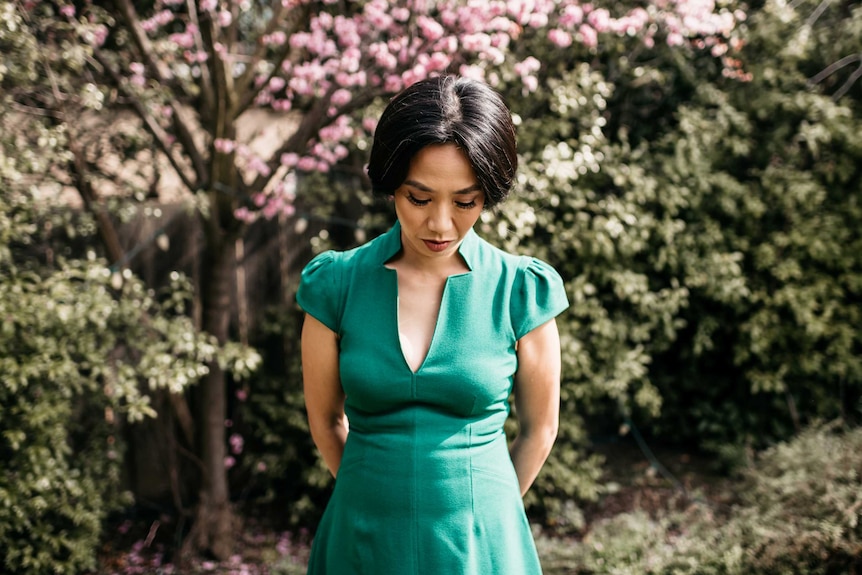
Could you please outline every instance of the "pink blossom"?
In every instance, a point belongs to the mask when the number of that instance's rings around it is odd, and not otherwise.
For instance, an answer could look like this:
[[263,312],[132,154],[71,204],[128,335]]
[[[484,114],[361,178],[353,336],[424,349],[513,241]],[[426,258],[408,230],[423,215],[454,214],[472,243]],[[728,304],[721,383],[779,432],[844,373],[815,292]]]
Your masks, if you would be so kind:
[[424,64],[426,69],[430,72],[444,71],[449,65],[451,61],[450,56],[441,52],[435,52],[429,57],[427,57],[427,63]]
[[282,31],[276,31],[271,34],[263,36],[262,40],[264,44],[269,45],[275,46],[279,46],[284,45],[287,40],[286,34]]
[[570,46],[572,43],[572,37],[569,33],[559,29],[551,29],[548,33],[548,38],[550,42],[559,47],[564,48]]
[[395,20],[401,22],[405,22],[409,19],[410,15],[410,10],[406,8],[402,7],[395,7],[397,8],[392,8],[390,13]]
[[145,71],[145,68],[143,64],[139,62],[132,62],[129,66],[129,70],[136,75],[143,75]]
[[230,445],[231,451],[234,455],[238,455],[242,453],[244,445],[244,440],[242,436],[237,433],[232,433],[229,437],[228,441]]
[[311,22],[311,28],[314,30],[327,31],[331,29],[333,25],[334,19],[332,15],[327,12],[319,12],[316,17]]
[[262,107],[272,102],[273,98],[272,94],[270,92],[261,90],[256,96],[255,99],[255,104]]
[[291,168],[297,165],[299,160],[299,156],[295,153],[284,153],[280,158],[280,163],[284,166]]
[[218,0],[201,0],[200,5],[200,10],[208,12],[215,10],[218,4]]
[[375,55],[375,58],[377,65],[386,70],[394,70],[397,66],[398,62],[396,56],[388,52],[382,52],[382,51]]
[[377,123],[377,119],[372,117],[367,117],[362,120],[362,127],[369,133],[373,133],[376,129]]
[[419,81],[426,79],[428,75],[426,69],[420,65],[418,65],[406,71],[402,74],[403,86],[407,87]]
[[[299,49],[305,48],[307,46],[311,36],[309,33],[301,32],[296,32],[290,36],[290,45],[292,48]],[[269,37],[264,36],[264,42]]]
[[238,208],[234,211],[234,217],[238,220],[247,223],[249,223],[255,219],[255,215],[245,206]]
[[292,110],[292,101],[288,99],[277,99],[272,101],[271,105],[274,110],[282,112],[286,112]]
[[479,55],[482,60],[488,61],[497,66],[501,64],[505,61],[505,53],[501,50],[493,47],[489,47]]
[[263,461],[259,461],[256,466],[256,470],[259,472],[263,472],[266,471],[267,467],[266,463]]
[[60,8],[60,13],[65,17],[71,19],[75,17],[76,11],[75,7],[72,5],[65,5]]
[[489,34],[472,34],[462,37],[461,42],[465,50],[476,52],[484,50],[490,47],[491,43]]
[[598,38],[596,30],[587,24],[584,24],[579,27],[578,34],[582,43],[586,46],[591,48],[598,46]]
[[459,70],[460,75],[470,78],[482,81],[486,80],[485,79],[485,73],[484,69],[478,66],[474,65],[462,65]]
[[596,9],[589,14],[587,19],[590,25],[598,32],[605,32],[609,31],[611,19],[608,10],[601,8],[603,9]]
[[173,21],[175,17],[174,13],[169,10],[162,10],[153,17],[156,23],[160,26],[164,26]]
[[421,15],[417,17],[417,24],[423,36],[428,40],[433,42],[443,37],[444,33],[443,27],[435,20],[425,15]]
[[[256,193],[252,195],[252,201],[255,206],[259,208],[265,204],[267,200],[267,196],[263,193]],[[238,398],[241,390],[238,389],[237,394]]]
[[540,28],[546,26],[548,23],[548,18],[547,14],[541,13],[534,13],[530,15],[528,23],[529,26],[533,28]]
[[559,23],[561,26],[572,27],[581,23],[582,23],[584,15],[583,10],[580,5],[570,4],[564,8],[559,18]]
[[[247,400],[248,396],[248,394],[247,390],[243,389],[237,389],[236,392],[236,396],[238,400],[243,402]],[[261,195],[263,194],[258,194]]]
[[279,206],[275,200],[271,200],[266,204],[261,212],[263,219],[270,220],[277,216],[280,210]]
[[296,165],[297,169],[301,171],[314,171],[318,162],[312,157],[306,156],[302,156],[298,161]]
[[357,21],[340,15],[335,18],[333,28],[339,43],[343,48],[356,48],[362,43],[362,39]]
[[361,50],[357,47],[346,47],[341,56],[341,69],[350,72],[355,72],[359,71],[362,54]]
[[343,106],[350,102],[352,98],[352,95],[350,91],[345,89],[337,89],[332,95],[331,99],[331,103],[335,106]]
[[213,143],[215,150],[223,154],[228,154],[233,152],[236,148],[236,142],[232,140],[220,138],[216,138]]
[[252,171],[265,177],[271,175],[271,169],[264,160],[257,156],[251,156],[248,161],[247,168]]
[[507,33],[498,33],[491,34],[491,44],[494,48],[498,48],[503,50],[507,49],[510,44],[511,38]]
[[271,78],[268,85],[268,89],[273,92],[279,92],[284,88],[286,84],[285,80],[282,77],[276,76]]
[[198,51],[192,51],[188,50],[184,52],[184,56],[187,61],[191,63],[202,63],[206,61],[209,57],[208,53],[202,50]]
[[231,12],[227,10],[222,10],[218,12],[216,23],[222,28],[230,26],[233,20],[233,16]]
[[91,30],[88,39],[93,46],[97,47],[101,47],[104,43],[106,39],[109,32],[108,28],[104,25],[100,24]]
[[384,82],[384,90],[391,93],[399,92],[402,89],[403,85],[402,79],[396,75],[387,76]]
[[541,64],[537,58],[531,56],[520,62],[515,64],[514,69],[519,76],[525,76],[537,71],[541,68]]
[[447,36],[435,44],[433,48],[434,50],[439,52],[451,54],[456,52],[458,48],[458,39],[454,36]]
[[182,48],[189,48],[193,47],[195,43],[194,37],[191,33],[187,32],[171,34],[169,37],[170,40]]
[[393,23],[393,19],[387,12],[387,8],[385,4],[382,8],[372,3],[368,3],[365,8],[365,18],[374,29],[383,30],[389,29]]
[[718,44],[712,47],[711,52],[712,56],[717,57],[724,55],[728,51],[729,47],[727,44]]

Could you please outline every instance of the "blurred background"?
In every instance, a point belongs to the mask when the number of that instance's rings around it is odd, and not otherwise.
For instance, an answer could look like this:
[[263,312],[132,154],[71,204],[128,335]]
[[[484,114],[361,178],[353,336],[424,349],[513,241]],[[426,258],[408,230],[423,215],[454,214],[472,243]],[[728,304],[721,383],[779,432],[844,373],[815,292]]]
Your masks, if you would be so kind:
[[479,234],[501,248],[545,259],[561,272],[573,306],[558,318],[564,350],[560,439],[525,502],[547,574],[848,574],[862,571],[862,238],[862,4],[845,0],[737,2],[662,0],[584,3],[577,0],[160,0],[0,1],[0,570],[4,573],[304,573],[304,558],[333,483],[309,438],[302,398],[298,340],[302,317],[294,298],[300,269],[320,250],[352,248],[387,230],[395,218],[389,204],[372,198],[364,170],[376,119],[390,96],[419,79],[448,72],[484,79],[505,96],[518,127],[520,173],[514,196],[476,224]]

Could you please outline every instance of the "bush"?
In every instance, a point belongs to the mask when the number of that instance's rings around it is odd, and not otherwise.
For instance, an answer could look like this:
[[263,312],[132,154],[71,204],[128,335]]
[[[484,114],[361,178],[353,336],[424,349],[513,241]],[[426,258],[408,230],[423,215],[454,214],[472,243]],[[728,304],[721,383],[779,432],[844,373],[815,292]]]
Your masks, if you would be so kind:
[[[117,426],[123,417],[133,421],[154,414],[144,387],[179,389],[198,378],[217,349],[194,329],[190,319],[155,301],[155,296],[130,274],[111,274],[105,262],[94,257],[80,261],[62,261],[48,267],[27,244],[37,226],[30,199],[9,193],[0,199],[0,242],[7,248],[0,251],[0,503],[0,570],[5,574],[73,574],[93,569],[104,517],[127,498],[118,490],[122,449]],[[178,284],[172,294],[180,303],[185,292]]]
[[[862,427],[846,431],[834,424],[811,427],[794,439],[763,452],[755,465],[746,472],[737,490],[740,499],[725,519],[705,505],[696,504],[681,512],[668,512],[654,518],[640,511],[623,514],[601,522],[586,536],[574,555],[578,573],[677,575],[836,575],[857,572],[862,564]],[[546,553],[549,560],[572,551],[560,549]]]

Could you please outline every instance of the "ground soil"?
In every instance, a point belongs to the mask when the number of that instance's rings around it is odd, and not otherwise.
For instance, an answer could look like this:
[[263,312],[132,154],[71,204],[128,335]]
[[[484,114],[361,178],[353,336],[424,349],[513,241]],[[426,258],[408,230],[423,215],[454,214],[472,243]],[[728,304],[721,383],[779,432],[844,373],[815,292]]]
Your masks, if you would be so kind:
[[720,512],[730,506],[734,502],[733,478],[718,470],[713,459],[705,455],[683,449],[652,446],[647,454],[634,442],[620,441],[596,447],[596,451],[606,458],[604,482],[616,487],[596,501],[585,506],[584,516],[588,531],[589,525],[601,519],[636,510],[644,511],[654,516],[661,511],[673,507],[684,507],[696,501],[709,503],[712,508]]

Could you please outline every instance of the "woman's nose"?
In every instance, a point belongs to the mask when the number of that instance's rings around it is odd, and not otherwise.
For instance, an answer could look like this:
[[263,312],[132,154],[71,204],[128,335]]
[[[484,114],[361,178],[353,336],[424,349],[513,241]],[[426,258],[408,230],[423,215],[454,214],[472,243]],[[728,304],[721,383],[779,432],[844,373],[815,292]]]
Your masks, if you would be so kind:
[[437,205],[431,211],[428,218],[427,225],[430,231],[437,233],[441,233],[449,231],[453,226],[451,210],[447,206]]

